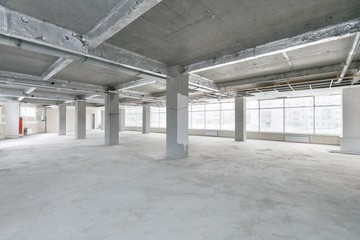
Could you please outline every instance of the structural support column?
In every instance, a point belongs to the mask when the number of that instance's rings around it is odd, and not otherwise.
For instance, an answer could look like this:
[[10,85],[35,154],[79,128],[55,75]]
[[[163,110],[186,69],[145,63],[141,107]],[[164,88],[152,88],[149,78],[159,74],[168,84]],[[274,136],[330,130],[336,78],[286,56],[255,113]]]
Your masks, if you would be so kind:
[[142,133],[145,134],[149,134],[151,130],[150,129],[150,106],[148,106],[144,105],[143,108],[143,114],[142,129]]
[[84,100],[80,100],[75,102],[75,138],[78,139],[85,139],[86,137],[86,103]]
[[183,69],[179,67],[171,67],[169,71],[170,78],[167,80],[166,93],[167,117],[166,140],[166,152],[167,158],[172,159],[179,159],[184,158],[188,156],[188,104],[189,100],[188,97],[188,83],[189,79],[188,75],[183,74]]
[[119,109],[119,131],[121,132],[125,131],[125,109]]
[[105,110],[105,145],[118,145],[119,143],[119,94],[117,93],[109,93],[106,95]]
[[342,90],[343,106],[342,104],[343,112],[342,110],[343,118],[343,135],[341,139],[341,151],[345,153],[355,153],[360,154],[360,95],[360,87],[354,87],[352,88],[347,88]]
[[59,123],[58,134],[61,135],[66,135],[66,104],[62,104],[58,105],[58,111]]
[[243,96],[242,98],[236,98],[235,101],[235,141],[246,141],[246,100]]
[[5,138],[18,138],[19,136],[19,103],[17,102],[6,102],[5,105],[5,131]]

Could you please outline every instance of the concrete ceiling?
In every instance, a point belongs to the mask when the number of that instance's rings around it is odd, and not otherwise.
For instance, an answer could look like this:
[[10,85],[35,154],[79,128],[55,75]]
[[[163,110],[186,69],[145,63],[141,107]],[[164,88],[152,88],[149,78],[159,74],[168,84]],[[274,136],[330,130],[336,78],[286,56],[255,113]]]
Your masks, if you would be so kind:
[[137,77],[125,74],[115,70],[107,69],[92,65],[81,62],[74,62],[57,74],[54,78],[62,79],[71,81],[76,82],[106,86],[115,86],[120,84],[138,79]]
[[57,58],[20,49],[6,46],[0,45],[0,71],[7,71],[21,73],[23,74],[40,75],[47,69],[51,66],[52,63],[56,61]]
[[120,0],[103,0],[99,1],[95,0],[44,0],[0,0],[0,4],[11,9],[34,17],[74,31],[81,34],[85,34],[111,10]]
[[245,1],[233,0],[184,0],[180,1],[174,0],[165,0],[107,41],[113,44],[166,63],[172,65],[184,65],[253,47],[273,41],[294,36],[309,31],[355,18],[360,16],[360,0],[319,0],[315,1],[311,0],[304,1],[292,0],[274,0],[270,1],[260,0]]
[[[52,78],[65,80],[74,83],[83,83],[104,86],[114,86],[140,79],[139,74],[124,70],[121,66],[114,64],[119,62],[125,65],[135,64],[134,69],[143,66],[146,61],[146,57],[160,61],[169,65],[186,65],[203,60],[209,60],[228,54],[251,48],[277,40],[290,38],[300,34],[360,17],[360,0],[319,0],[315,1],[279,0],[254,0],[250,1],[240,0],[185,0],[181,1],[171,0],[164,0],[106,41],[118,47],[113,55],[103,54],[102,64],[96,64],[96,59],[83,55],[58,71]],[[321,77],[336,77],[342,68],[339,64],[345,62],[355,37],[351,36],[344,38],[277,53],[196,72],[198,75],[220,83],[253,78],[338,64],[340,69]],[[114,0],[80,0],[76,1],[64,0],[0,0],[0,5],[85,35],[120,1]],[[42,54],[32,51],[21,49],[21,40],[11,46],[0,45],[0,71],[5,71],[32,75],[39,77],[47,71],[59,59],[47,51],[40,51],[49,55]],[[155,94],[166,92],[166,86],[159,82],[132,88],[131,91]],[[79,93],[38,88],[33,93],[42,96],[62,94],[70,97],[77,97]],[[0,88],[26,91],[28,87],[21,87],[5,83]],[[316,80],[320,75],[304,76],[300,80]],[[360,51],[358,50],[353,61],[360,61]],[[41,47],[49,47],[45,44],[40,43]],[[127,53],[123,48],[135,53]]]
[[[300,70],[337,64],[344,63],[348,55],[354,39],[354,36],[325,43],[318,44],[286,52],[292,64],[290,66],[285,57],[282,53],[274,54],[275,55],[261,57],[257,59],[231,64],[225,66],[204,71],[197,73],[199,75],[217,82],[231,81],[251,78],[289,72],[296,70]],[[354,57],[354,61],[360,61],[360,50]],[[339,65],[339,71],[342,69]]]

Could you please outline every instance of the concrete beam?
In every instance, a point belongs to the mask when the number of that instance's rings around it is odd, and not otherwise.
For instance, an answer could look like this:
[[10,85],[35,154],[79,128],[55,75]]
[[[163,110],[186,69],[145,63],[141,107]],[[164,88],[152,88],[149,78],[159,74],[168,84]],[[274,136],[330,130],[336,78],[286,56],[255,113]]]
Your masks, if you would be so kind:
[[142,71],[159,77],[166,78],[167,74],[167,65],[156,60],[154,60],[119,47],[108,43],[103,43],[96,48],[89,50],[89,55],[94,56],[114,62],[119,63],[128,68],[137,71]]
[[[220,88],[230,87],[242,85],[247,84],[257,83],[261,83],[277,81],[286,81],[307,76],[314,76],[324,74],[334,73],[335,74],[341,71],[342,65],[340,64],[336,64],[338,65],[334,65],[323,67],[315,68],[303,70],[295,71],[284,73],[265,76],[261,77],[231,81],[223,82],[216,83],[217,87]],[[357,69],[360,64],[359,62],[355,62],[350,65],[349,69]]]
[[48,80],[54,76],[66,67],[74,61],[72,59],[60,58],[56,61],[56,62],[51,65],[41,76],[43,81],[47,81]]
[[150,79],[140,79],[138,80],[133,81],[126,83],[124,83],[116,87],[117,92],[118,91],[122,91],[138,87],[154,83],[156,82],[156,80]]
[[150,59],[135,53],[123,49],[117,48],[109,44],[105,44],[88,54],[88,49],[86,37],[74,32],[24,14],[0,6],[0,44],[48,55],[66,59],[70,59],[74,61],[86,61],[87,63],[102,67],[106,66],[112,69],[135,75],[143,73],[147,75],[158,76],[166,79],[166,65],[155,60]]
[[360,18],[359,18],[346,22],[312,31],[290,38],[288,38],[272,42],[259,46],[231,54],[221,56],[209,60],[203,61],[189,65],[186,68],[187,72],[191,73],[195,73],[224,66],[227,65],[256,59],[261,57],[268,56],[318,44],[348,37],[353,35],[360,31]]
[[86,34],[89,42],[89,48],[95,48],[117,33],[137,19],[159,3],[162,1],[160,0],[123,0],[118,3],[97,25]]
[[0,83],[5,84],[23,86],[29,87],[29,91],[31,94],[30,90],[34,90],[31,88],[50,89],[60,90],[79,93],[79,95],[90,94],[103,94],[107,92],[105,88],[101,86],[97,85],[71,82],[64,80],[56,79],[52,79],[52,81],[42,81],[42,77],[32,75],[15,73],[11,72],[4,71],[0,71]]
[[71,50],[85,53],[87,52],[87,48],[84,43],[82,37],[70,30],[65,29],[52,24],[30,16],[28,15],[11,10],[0,5],[0,34],[3,35],[43,45],[49,46],[60,49]]
[[20,97],[35,99],[50,100],[69,101],[71,100],[72,101],[76,99],[76,97],[70,95],[60,94],[46,93],[38,92],[34,92],[30,94],[23,94],[25,93],[21,90],[10,89],[4,88],[0,88],[0,96],[15,97],[19,98]]
[[346,75],[349,67],[352,62],[354,57],[357,52],[357,50],[360,44],[360,33],[357,33],[355,36],[355,38],[346,60],[346,62],[341,72],[340,77],[337,82],[338,83],[340,83]]
[[212,81],[206,78],[199,76],[195,74],[189,74],[189,84],[190,88],[200,91],[207,92],[218,92],[219,90],[215,83]]

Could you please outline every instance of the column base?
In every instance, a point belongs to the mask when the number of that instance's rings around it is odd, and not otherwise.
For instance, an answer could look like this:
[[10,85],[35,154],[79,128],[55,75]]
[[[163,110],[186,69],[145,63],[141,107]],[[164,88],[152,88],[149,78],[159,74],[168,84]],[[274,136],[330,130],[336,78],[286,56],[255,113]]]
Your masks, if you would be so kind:
[[342,137],[341,140],[341,152],[346,153],[360,154],[360,138],[352,138]]

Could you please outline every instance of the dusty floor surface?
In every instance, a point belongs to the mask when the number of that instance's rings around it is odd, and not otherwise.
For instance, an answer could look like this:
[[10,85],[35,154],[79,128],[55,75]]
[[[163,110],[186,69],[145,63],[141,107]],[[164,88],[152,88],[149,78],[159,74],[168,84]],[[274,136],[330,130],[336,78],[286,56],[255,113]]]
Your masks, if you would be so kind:
[[191,147],[191,157],[178,161],[163,160],[165,149],[165,135],[159,134],[144,135],[132,132],[121,133],[121,145],[108,147],[103,146],[103,132],[89,132],[87,140],[74,140],[74,135],[60,136],[53,134],[36,135],[16,140],[0,140],[0,240],[138,240],[228,240],[232,239],[267,240],[277,239],[336,240],[360,240],[360,156],[329,153],[339,147],[262,141],[249,141],[237,144],[233,139],[201,137],[190,137]]

